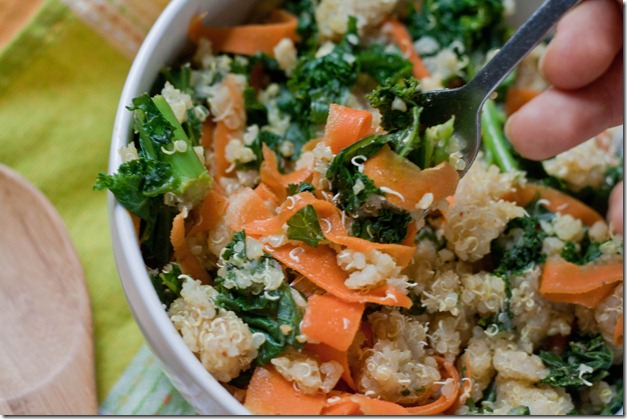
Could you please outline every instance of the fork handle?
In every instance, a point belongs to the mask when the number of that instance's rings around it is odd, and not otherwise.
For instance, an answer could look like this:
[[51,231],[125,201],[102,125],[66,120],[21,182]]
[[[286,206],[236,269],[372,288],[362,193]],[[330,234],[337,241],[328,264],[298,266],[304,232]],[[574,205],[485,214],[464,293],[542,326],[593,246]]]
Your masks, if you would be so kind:
[[503,46],[497,53],[476,75],[464,88],[475,98],[480,102],[480,107],[487,98],[517,65],[544,37],[549,30],[561,17],[567,11],[581,0],[546,0],[518,30]]

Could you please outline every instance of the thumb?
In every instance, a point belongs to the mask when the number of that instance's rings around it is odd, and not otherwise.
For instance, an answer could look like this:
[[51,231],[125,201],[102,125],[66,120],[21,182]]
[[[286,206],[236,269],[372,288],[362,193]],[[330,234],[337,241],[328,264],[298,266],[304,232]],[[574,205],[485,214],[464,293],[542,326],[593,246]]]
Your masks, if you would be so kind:
[[609,207],[607,216],[607,220],[611,228],[618,234],[623,235],[624,221],[624,186],[623,181],[620,181],[614,188],[611,193],[609,199]]

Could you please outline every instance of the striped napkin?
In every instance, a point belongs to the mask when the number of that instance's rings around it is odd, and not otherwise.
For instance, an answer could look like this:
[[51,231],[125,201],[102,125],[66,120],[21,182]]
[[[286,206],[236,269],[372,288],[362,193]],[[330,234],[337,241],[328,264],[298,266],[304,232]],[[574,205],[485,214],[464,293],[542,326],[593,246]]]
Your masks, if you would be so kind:
[[172,386],[149,349],[128,308],[116,270],[109,231],[106,194],[91,190],[98,172],[106,171],[113,124],[119,98],[133,58],[150,27],[168,0],[1,0],[0,8],[0,162],[19,172],[39,188],[56,207],[68,229],[82,264],[92,305],[98,397],[101,413],[108,415],[183,415],[197,413]]

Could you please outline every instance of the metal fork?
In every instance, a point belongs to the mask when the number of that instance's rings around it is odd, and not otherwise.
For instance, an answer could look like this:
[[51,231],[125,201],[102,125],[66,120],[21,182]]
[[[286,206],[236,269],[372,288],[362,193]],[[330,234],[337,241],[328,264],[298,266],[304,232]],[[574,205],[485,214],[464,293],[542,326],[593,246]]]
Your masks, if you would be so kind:
[[422,93],[418,100],[423,109],[420,116],[421,123],[430,126],[444,123],[454,115],[455,121],[454,125],[455,133],[464,143],[464,159],[466,163],[465,168],[461,171],[460,176],[464,175],[476,157],[480,147],[481,139],[481,110],[486,100],[490,95],[515,67],[544,37],[549,30],[561,17],[568,10],[581,0],[548,0],[543,3],[494,56],[467,84],[459,88],[430,91]]

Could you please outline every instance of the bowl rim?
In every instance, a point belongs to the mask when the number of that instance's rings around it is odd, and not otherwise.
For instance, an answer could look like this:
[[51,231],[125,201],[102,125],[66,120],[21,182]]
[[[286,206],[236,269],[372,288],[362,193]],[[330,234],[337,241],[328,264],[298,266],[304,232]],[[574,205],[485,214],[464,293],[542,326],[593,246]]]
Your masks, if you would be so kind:
[[[107,200],[114,255],[119,276],[128,305],[151,350],[159,360],[163,370],[174,385],[188,401],[211,394],[217,406],[232,414],[250,414],[250,412],[211,375],[185,344],[182,338],[171,322],[152,284],[142,256],[138,240],[130,213],[117,201],[111,192],[107,191]],[[166,7],[149,32],[141,46],[133,62],[122,91],[116,113],[109,156],[108,173],[113,174],[122,162],[118,150],[128,143],[132,134],[132,113],[126,107],[132,103],[132,99],[145,91],[147,70],[152,67],[153,77],[147,77],[151,86],[156,74],[154,70],[156,58],[153,53],[166,41],[167,33],[173,22],[193,9],[203,5],[200,1],[173,0]],[[188,377],[191,382],[181,382],[181,376]]]
[[[204,368],[201,363],[185,344],[180,334],[176,331],[155,291],[144,263],[134,225],[130,214],[115,198],[111,192],[107,190],[107,202],[111,236],[117,271],[129,307],[151,351],[157,358],[164,372],[184,398],[198,410],[200,414],[218,414],[222,412],[203,412],[204,408],[222,408],[226,414],[251,415],[250,411]],[[109,154],[108,174],[114,174],[122,162],[119,153],[120,147],[126,145],[132,134],[132,113],[126,107],[131,104],[132,99],[145,91],[146,78],[142,78],[152,64],[154,72],[154,51],[166,38],[166,33],[174,21],[194,9],[207,8],[219,3],[228,4],[230,0],[207,2],[203,0],[171,0],[150,30],[140,47],[125,81],[116,112]],[[154,81],[154,74],[148,82],[148,89]],[[212,397],[214,403],[206,402],[208,394]],[[622,407],[615,415],[624,415]],[[190,381],[181,381],[182,376],[187,377]],[[542,0],[533,0],[539,4]]]

